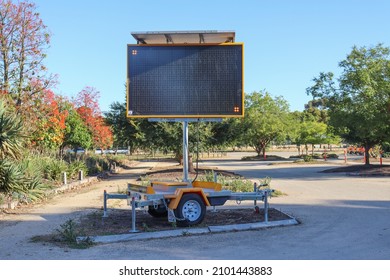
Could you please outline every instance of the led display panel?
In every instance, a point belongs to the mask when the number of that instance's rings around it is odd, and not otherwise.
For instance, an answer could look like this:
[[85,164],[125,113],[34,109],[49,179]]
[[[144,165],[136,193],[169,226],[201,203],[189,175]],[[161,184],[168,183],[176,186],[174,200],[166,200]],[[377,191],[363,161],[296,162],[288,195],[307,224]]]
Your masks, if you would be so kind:
[[198,44],[194,45],[184,44],[147,45],[149,44],[128,45],[127,52],[128,61],[127,66],[127,117],[154,118],[196,118],[229,117],[243,117],[243,43],[229,43],[227,44]]

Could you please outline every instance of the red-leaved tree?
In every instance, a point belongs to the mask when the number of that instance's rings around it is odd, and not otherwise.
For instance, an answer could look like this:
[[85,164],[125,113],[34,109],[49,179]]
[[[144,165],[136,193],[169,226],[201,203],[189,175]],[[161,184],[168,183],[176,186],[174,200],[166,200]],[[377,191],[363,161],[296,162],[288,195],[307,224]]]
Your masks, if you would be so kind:
[[33,105],[29,113],[29,119],[25,119],[25,122],[31,131],[31,136],[32,144],[37,147],[42,147],[52,149],[58,149],[63,142],[65,133],[65,121],[68,115],[68,111],[61,107],[62,97],[57,95],[52,90],[45,90],[37,96],[36,94],[32,100]]
[[113,142],[113,134],[111,129],[105,122],[101,115],[101,111],[99,105],[98,100],[100,96],[99,91],[92,87],[86,87],[74,98],[73,102],[78,113],[83,120],[85,124],[90,132],[92,136],[93,142],[93,147],[98,148],[105,149],[112,146]]

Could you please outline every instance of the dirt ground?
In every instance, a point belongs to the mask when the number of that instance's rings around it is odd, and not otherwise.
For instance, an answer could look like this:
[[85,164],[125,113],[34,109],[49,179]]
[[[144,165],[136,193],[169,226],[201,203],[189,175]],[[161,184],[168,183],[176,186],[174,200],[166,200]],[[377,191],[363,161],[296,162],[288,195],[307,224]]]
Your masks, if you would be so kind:
[[366,165],[360,164],[362,165],[351,165],[340,167],[329,169],[322,171],[322,173],[329,173],[344,172],[350,175],[371,176],[390,176],[390,165],[377,165],[369,164],[371,165]]
[[[84,235],[90,236],[120,234],[128,233],[131,228],[131,209],[110,209],[108,217],[102,218],[102,211],[97,211],[91,214],[82,217],[78,224]],[[214,212],[211,208],[207,212],[204,221],[200,224],[192,227],[203,227],[219,225],[239,224],[260,222],[264,222],[264,209],[260,209],[258,213],[254,211],[254,208],[246,208],[236,209],[218,209]],[[136,222],[136,227],[138,231],[145,232],[167,230],[171,230],[176,228],[175,224],[168,222],[167,217],[155,218],[151,216],[145,211],[137,211]],[[269,221],[273,221],[290,219],[292,218],[276,209],[270,208],[268,213],[269,217]]]
[[[82,216],[76,221],[74,230],[78,235],[89,236],[123,234],[128,233],[131,228],[131,207],[119,208],[108,208],[108,217],[103,218],[103,209],[96,210],[91,213]],[[235,207],[234,209],[225,209],[217,208],[215,212],[212,208],[208,209],[205,218],[201,224],[191,227],[201,227],[250,223],[264,222],[264,209],[260,208],[256,213],[254,207],[248,208],[239,208]],[[146,208],[143,210],[137,210],[136,219],[136,229],[142,232],[160,231],[175,229],[177,224],[168,222],[167,217],[156,218],[150,215]],[[147,180],[161,180],[180,181],[183,173],[182,169],[177,165],[161,168],[154,168],[139,177],[137,181],[147,178]],[[277,209],[270,208],[268,211],[268,217],[269,221],[274,221],[290,219],[292,218]],[[58,241],[58,231],[44,236],[39,236],[34,240],[39,241]],[[222,170],[215,170],[216,174],[231,177],[241,177],[240,175]],[[200,177],[212,171],[210,169],[204,168],[198,170],[198,176]],[[189,177],[193,179],[197,176],[196,172],[189,172]],[[259,201],[260,207],[264,205]]]

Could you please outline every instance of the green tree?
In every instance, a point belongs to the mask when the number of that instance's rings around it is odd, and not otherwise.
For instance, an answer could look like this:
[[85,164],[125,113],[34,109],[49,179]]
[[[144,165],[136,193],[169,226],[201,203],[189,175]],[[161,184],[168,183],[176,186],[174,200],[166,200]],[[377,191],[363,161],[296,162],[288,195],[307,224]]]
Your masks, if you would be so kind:
[[67,147],[74,149],[77,149],[78,147],[82,147],[89,150],[92,146],[92,136],[88,129],[84,123],[84,122],[75,109],[72,104],[68,103],[64,106],[66,106],[68,113],[68,115],[65,121],[65,130],[63,144],[62,142],[60,149],[62,150],[59,152],[63,153],[64,148]]
[[[113,102],[110,106],[110,111],[105,114],[106,122],[112,127],[114,135],[114,146],[129,146],[131,151],[139,148],[154,153],[158,150],[164,153],[174,152],[176,160],[180,160],[182,153],[182,124],[173,122],[150,122],[146,119],[134,119],[126,117],[126,103]],[[197,148],[202,152],[214,145],[213,138],[212,125],[208,123],[189,123],[189,150],[195,153]]]
[[261,153],[264,157],[266,152],[265,150],[268,144],[272,141],[286,139],[289,128],[289,106],[286,100],[281,97],[272,97],[268,92],[262,91],[264,92],[254,92],[251,94],[246,96],[246,101],[245,116],[242,122],[242,131],[245,141],[255,149],[260,157]]
[[319,144],[324,144],[339,143],[340,141],[339,137],[335,136],[333,132],[331,127],[326,123],[321,121],[323,114],[312,114],[312,112],[307,112],[306,110],[302,112],[296,111],[291,113],[292,124],[290,132],[292,142],[296,143],[300,154],[300,145],[305,145],[306,155],[308,151],[308,145],[312,145],[312,155],[314,152],[314,145]]
[[328,115],[328,113],[326,107],[325,108],[326,100],[324,99],[314,99],[305,104],[305,108],[303,112],[306,118],[311,117],[313,117],[316,121],[320,122],[325,123],[327,124],[329,120]]
[[241,123],[240,119],[234,118],[228,118],[230,119],[225,119],[221,122],[212,123],[211,132],[211,137],[209,138],[210,146],[218,148],[232,147],[233,149],[240,144],[240,140],[242,140],[241,135],[241,128],[240,130]]
[[308,121],[305,121],[300,124],[299,135],[298,141],[303,144],[305,145],[307,152],[307,145],[311,143],[312,149],[312,154],[314,154],[314,145],[316,144],[320,144],[325,143],[327,142],[326,137],[327,139],[327,128],[326,124],[312,120]]
[[323,98],[327,100],[326,105],[328,109],[329,119],[329,123],[341,137],[351,143],[359,143],[365,147],[366,159],[365,165],[369,165],[369,150],[375,145],[380,144],[384,141],[390,139],[390,49],[380,44],[372,48],[363,47],[359,48],[355,46],[345,60],[340,62],[339,66],[342,70],[340,77],[335,81],[333,73],[320,73],[319,77],[313,79],[314,85],[307,89],[307,93],[312,95],[315,98]]
[[148,125],[147,120],[139,119],[135,119],[127,118],[126,111],[126,103],[115,102],[110,105],[110,109],[105,115],[106,122],[111,126],[113,131],[114,137],[114,147],[129,147],[131,152],[143,146],[143,144],[145,141],[145,132],[142,128],[148,129]]

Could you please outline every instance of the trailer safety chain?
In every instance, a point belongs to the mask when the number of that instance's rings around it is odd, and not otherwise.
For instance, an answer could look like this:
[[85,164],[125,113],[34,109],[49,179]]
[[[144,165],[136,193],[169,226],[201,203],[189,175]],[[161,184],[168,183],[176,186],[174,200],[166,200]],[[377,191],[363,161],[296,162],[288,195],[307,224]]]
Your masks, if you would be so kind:
[[261,183],[263,184],[259,184],[259,186],[257,188],[257,192],[258,192],[262,191],[259,189],[262,187],[269,186],[269,183]]
[[168,220],[171,222],[181,221],[185,221],[187,219],[183,218],[179,218],[175,216],[173,209],[168,208],[168,207],[167,203],[165,199],[163,199],[163,203],[168,212]]
[[166,209],[168,210],[168,206],[166,201],[167,200],[163,199],[163,203]]

